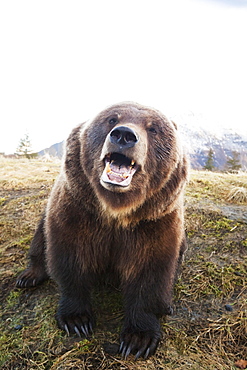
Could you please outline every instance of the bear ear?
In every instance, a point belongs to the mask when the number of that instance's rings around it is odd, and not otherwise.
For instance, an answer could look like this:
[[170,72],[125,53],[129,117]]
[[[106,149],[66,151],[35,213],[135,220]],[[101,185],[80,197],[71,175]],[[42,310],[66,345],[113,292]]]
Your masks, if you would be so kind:
[[177,131],[177,125],[172,119],[171,121]]

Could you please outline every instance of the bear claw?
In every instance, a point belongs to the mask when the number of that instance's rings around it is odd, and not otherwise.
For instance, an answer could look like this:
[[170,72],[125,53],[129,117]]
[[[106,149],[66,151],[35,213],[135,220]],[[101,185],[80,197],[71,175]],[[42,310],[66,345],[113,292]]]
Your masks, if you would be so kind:
[[154,335],[153,337],[149,337],[148,335],[137,333],[139,334],[134,334],[130,336],[126,337],[127,341],[123,340],[120,345],[119,350],[119,352],[125,360],[126,360],[128,356],[132,353],[135,354],[135,361],[142,357],[145,359],[154,354],[160,340],[160,335]]
[[83,335],[87,338],[92,334],[91,325],[84,324],[79,327],[78,327],[75,325],[74,324],[73,330],[69,330],[69,326],[66,324],[65,323],[63,328],[66,332],[68,336],[69,336],[74,333],[79,337],[82,337]]
[[[74,326],[74,330],[78,337],[81,337],[81,333],[80,332],[76,326]],[[82,327],[81,325],[81,329],[82,331]],[[87,337],[86,333],[85,336]]]
[[67,324],[64,325],[64,330],[65,330],[68,336],[70,336],[70,334]]
[[57,316],[57,319],[58,325],[61,329],[65,331],[68,336],[75,334],[79,337],[83,337],[83,336],[87,338],[93,333],[93,326],[91,322],[86,320],[90,320],[84,315],[79,315],[76,317],[68,317],[64,318]]
[[18,277],[16,283],[16,287],[21,289],[34,287],[38,285],[43,282],[43,281],[48,279],[48,274],[47,276],[46,272],[42,272],[42,273],[35,270],[34,268],[30,267],[21,273]]

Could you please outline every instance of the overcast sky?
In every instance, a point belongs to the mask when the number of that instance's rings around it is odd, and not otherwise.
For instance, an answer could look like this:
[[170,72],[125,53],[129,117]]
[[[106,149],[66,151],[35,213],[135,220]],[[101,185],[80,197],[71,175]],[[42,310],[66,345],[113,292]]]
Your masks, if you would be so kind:
[[132,100],[160,109],[169,117],[180,114],[191,112],[209,117],[209,125],[221,124],[227,127],[247,127],[247,0],[241,0],[86,0],[60,1],[52,0],[9,0],[0,2],[0,123],[1,127],[0,144],[0,152],[13,153],[22,137],[28,132],[35,150],[40,150],[64,139],[75,125],[86,120],[108,105],[125,100]]

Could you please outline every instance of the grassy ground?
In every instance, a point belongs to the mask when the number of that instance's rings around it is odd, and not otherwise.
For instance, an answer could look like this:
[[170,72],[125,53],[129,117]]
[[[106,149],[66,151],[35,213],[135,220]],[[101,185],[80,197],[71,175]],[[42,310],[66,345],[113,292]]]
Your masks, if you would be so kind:
[[1,310],[0,333],[0,368],[5,369],[50,369],[54,370],[75,369],[186,369],[204,369],[215,370],[236,369],[235,362],[241,360],[247,360],[247,321],[246,317],[247,303],[247,210],[247,174],[234,175],[205,172],[192,172],[191,180],[186,193],[186,225],[189,249],[175,288],[174,297],[174,315],[163,321],[164,338],[155,356],[145,361],[141,360],[134,362],[131,357],[125,362],[117,353],[122,317],[120,292],[107,288],[100,292],[96,291],[94,295],[97,325],[94,335],[89,341],[67,336],[58,329],[54,318],[59,295],[55,282],[49,281],[39,287],[27,290],[19,290],[15,288],[16,276],[26,267],[26,255],[36,226],[59,168],[59,163],[34,160],[9,160],[1,158],[0,163],[0,264],[1,281],[0,304]]

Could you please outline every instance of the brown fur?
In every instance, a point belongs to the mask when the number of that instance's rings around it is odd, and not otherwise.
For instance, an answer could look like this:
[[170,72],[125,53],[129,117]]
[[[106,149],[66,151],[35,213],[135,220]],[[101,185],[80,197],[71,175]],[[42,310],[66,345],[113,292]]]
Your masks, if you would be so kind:
[[[125,305],[125,319],[121,337],[120,351],[125,358],[132,352],[144,357],[154,353],[160,338],[160,326],[158,317],[171,312],[172,290],[177,267],[186,248],[183,221],[183,192],[187,177],[187,161],[178,139],[175,124],[158,111],[135,103],[122,103],[110,107],[99,114],[92,120],[76,127],[72,132],[67,141],[62,171],[53,188],[45,214],[40,223],[30,249],[30,267],[17,279],[17,286],[22,287],[35,285],[50,276],[60,285],[61,297],[57,318],[59,326],[68,332],[87,335],[91,332],[94,321],[90,300],[90,291],[95,281],[102,274],[110,270],[120,279]],[[124,172],[123,165],[111,156],[110,168],[114,171],[102,176],[109,153],[121,153],[133,161],[133,168],[135,172],[129,185],[124,186],[111,180],[122,182],[116,172],[120,171]],[[125,164],[127,173],[122,176],[129,178],[130,165]]]

